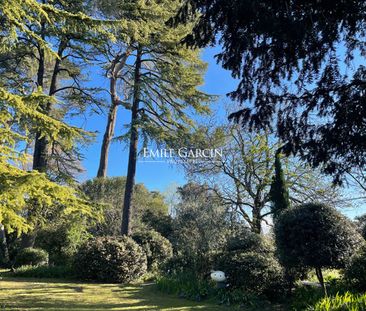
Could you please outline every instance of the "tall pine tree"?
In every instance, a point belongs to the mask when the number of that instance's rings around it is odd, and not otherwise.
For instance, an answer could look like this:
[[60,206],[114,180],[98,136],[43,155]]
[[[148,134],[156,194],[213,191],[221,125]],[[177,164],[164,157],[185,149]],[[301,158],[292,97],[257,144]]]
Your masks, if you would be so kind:
[[[91,216],[97,216],[86,200],[73,188],[60,185],[51,181],[46,175],[37,170],[31,171],[25,168],[29,160],[27,149],[23,147],[31,144],[34,137],[31,133],[40,133],[40,137],[46,137],[52,141],[62,141],[67,148],[73,148],[76,139],[84,135],[80,129],[70,126],[45,112],[43,108],[56,102],[55,97],[45,94],[40,86],[35,89],[27,88],[21,83],[11,83],[3,75],[0,80],[0,200],[1,204],[0,213],[0,228],[9,232],[15,231],[19,234],[34,229],[35,222],[41,223],[46,220],[41,212],[37,217],[27,218],[27,209],[31,206],[38,206],[43,210],[47,208],[60,208],[63,214],[75,214]],[[70,12],[51,3],[47,4],[33,0],[21,1],[7,0],[0,3],[0,13],[2,28],[0,51],[1,55],[0,59],[4,60],[4,56],[17,48],[22,40],[29,42],[32,47],[35,42],[42,52],[37,57],[46,57],[56,63],[59,59],[58,55],[38,31],[46,21],[56,33],[61,35],[64,28],[56,26],[76,24],[93,29],[103,28],[103,23],[78,12]],[[36,26],[30,28],[30,24]],[[27,54],[30,50],[25,50]]]
[[[139,150],[139,146],[154,143],[167,146],[173,140],[182,135],[187,135],[195,126],[190,114],[203,114],[209,112],[208,104],[213,98],[197,89],[203,82],[203,76],[206,66],[200,59],[198,50],[192,50],[181,45],[181,40],[192,30],[192,25],[180,25],[174,28],[167,26],[166,21],[176,14],[180,6],[180,2],[175,0],[165,0],[163,1],[136,1],[127,5],[124,1],[107,1],[103,3],[103,9],[116,17],[128,16],[131,23],[135,21],[141,21],[138,35],[134,34],[125,42],[128,53],[128,59],[120,58],[117,76],[110,75],[111,82],[117,77],[120,81],[119,85],[123,89],[124,97],[119,99],[115,102],[122,102],[122,106],[130,112],[131,120],[127,126],[129,131],[118,137],[129,145],[129,158],[121,230],[122,234],[130,234],[131,201],[135,182],[136,164]],[[114,124],[113,118],[109,117],[107,128],[109,133]],[[101,159],[100,175],[105,174],[105,160]],[[110,116],[114,114],[113,101]],[[102,149],[102,158],[105,157],[105,150]],[[106,133],[105,137],[111,136]]]

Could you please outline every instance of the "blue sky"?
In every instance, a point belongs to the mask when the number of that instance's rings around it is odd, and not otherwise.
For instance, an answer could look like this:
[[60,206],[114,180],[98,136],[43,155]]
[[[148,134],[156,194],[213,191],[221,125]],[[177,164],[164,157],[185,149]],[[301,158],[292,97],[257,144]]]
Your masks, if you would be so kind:
[[[219,52],[219,47],[204,49],[202,56],[204,60],[208,63],[208,69],[205,76],[205,84],[202,86],[202,90],[210,94],[219,96],[217,103],[212,107],[223,116],[225,105],[231,103],[226,94],[235,89],[237,85],[237,81],[232,78],[230,72],[223,69],[220,65],[217,64],[213,56]],[[149,190],[156,190],[164,192],[186,182],[186,178],[183,171],[176,165],[158,162],[154,163],[148,162],[137,162],[136,183],[144,183]],[[84,150],[85,159],[82,164],[86,170],[84,174],[80,176],[80,181],[96,177],[99,161],[101,143],[106,123],[106,116],[94,114],[82,119],[79,119],[77,123],[85,129],[97,133],[95,142],[87,146]],[[108,176],[125,176],[127,171],[128,150],[125,144],[114,142],[111,146],[109,159]],[[117,119],[116,132],[117,137],[123,130],[123,124],[129,123],[130,117],[127,111],[120,111]],[[96,85],[108,88],[108,81],[101,76],[101,72],[96,71],[88,78]],[[343,213],[351,217],[366,213],[366,206],[362,205],[357,209],[353,209],[343,210]],[[354,65],[358,65],[357,56]]]
[[[165,163],[146,163],[138,162],[137,167],[136,182],[143,183],[151,190],[165,191],[171,184],[184,184],[186,180],[184,172],[180,170],[178,166]],[[213,105],[215,109],[224,109],[223,103],[229,102],[225,95],[236,88],[237,83],[231,76],[229,71],[224,70],[221,66],[216,64],[214,56],[220,50],[217,48],[208,48],[203,51],[202,57],[208,64],[208,69],[205,76],[205,83],[202,87],[202,90],[208,93],[220,96],[217,104]],[[85,119],[79,120],[82,126],[89,131],[97,132],[97,136],[95,142],[84,149],[85,158],[83,165],[86,171],[79,179],[83,180],[95,177],[98,168],[101,142],[106,122],[106,115],[91,115]],[[124,144],[118,142],[114,142],[111,147],[109,161],[108,176],[122,176],[126,175],[127,170],[128,150]],[[120,111],[117,121],[116,130],[116,137],[123,131],[123,125],[129,121],[130,116],[126,113]],[[95,83],[107,88],[109,83],[96,72],[89,79]]]

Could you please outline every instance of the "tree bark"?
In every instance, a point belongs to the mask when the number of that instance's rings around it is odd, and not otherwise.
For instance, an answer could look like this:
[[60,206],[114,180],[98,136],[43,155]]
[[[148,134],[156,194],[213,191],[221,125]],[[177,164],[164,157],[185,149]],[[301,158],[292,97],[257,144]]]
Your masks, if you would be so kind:
[[261,220],[260,215],[256,215],[253,213],[252,230],[254,233],[261,234]]
[[[44,153],[46,148],[45,147],[45,139],[43,139],[41,133],[37,131],[36,136],[33,157],[33,170],[43,171],[41,170],[46,166],[46,157]],[[38,47],[39,53],[39,58],[37,74],[37,86],[43,89],[44,85],[45,65],[45,53],[44,48],[40,46]],[[42,23],[41,28],[41,38],[45,40],[45,23]]]
[[4,225],[0,224],[0,264],[7,265],[9,264],[9,255],[6,237]]
[[324,282],[323,274],[322,273],[321,268],[316,268],[315,271],[316,269],[316,274],[320,284],[323,290],[324,296],[328,297],[327,296],[327,291],[326,286]]
[[122,218],[121,231],[121,235],[130,235],[131,231],[130,225],[131,215],[131,203],[135,181],[136,166],[138,149],[138,118],[141,88],[140,84],[141,82],[141,58],[142,54],[140,46],[138,47],[137,52],[134,75],[134,90],[132,107],[131,126],[129,153],[128,167],[125,190],[124,199]]
[[254,207],[252,210],[252,228],[255,233],[260,234],[261,234],[262,230],[262,220],[261,211],[263,208],[263,201],[261,198],[261,193],[260,186],[259,188],[254,199]]
[[105,132],[103,138],[101,149],[99,168],[98,167],[97,177],[106,177],[107,175],[108,161],[110,145],[112,138],[113,138],[115,126],[118,107],[118,105],[116,105],[112,104],[110,109],[109,111],[107,123]]
[[[47,137],[43,136],[41,132],[37,132],[35,142],[33,157],[33,170],[37,170],[41,172],[47,172],[49,151],[50,146]],[[60,58],[56,59],[51,79],[49,94],[51,97],[55,93],[57,86],[57,81],[61,59],[63,52],[67,46],[67,41],[62,39],[59,45],[58,52],[59,57]],[[44,51],[40,46],[39,68],[38,66],[37,81],[38,85],[43,88],[44,84],[45,66]],[[51,103],[48,103],[42,107],[43,114],[49,115],[51,108]]]
[[118,75],[125,65],[125,64],[130,53],[128,49],[124,55],[118,55],[115,59],[112,65],[111,71],[110,86],[111,102],[111,106],[108,115],[107,123],[105,132],[103,138],[101,149],[99,166],[97,174],[97,177],[107,177],[108,159],[111,140],[112,140],[114,133],[119,102],[120,101],[117,94],[117,83]]
[[[33,170],[37,170],[40,172],[47,172],[48,165],[48,161],[50,146],[48,139],[39,131],[36,134],[34,150],[33,157]],[[59,58],[55,62],[52,74],[49,91],[49,95],[52,96],[54,95],[57,88],[58,75],[59,73],[62,55],[67,46],[67,40],[61,40],[58,48],[58,52]],[[38,85],[42,87],[44,86],[45,67],[45,55],[44,51],[40,46],[40,54],[38,71],[37,76],[37,81]],[[34,231],[23,235],[21,245],[22,248],[33,247],[35,242],[36,236],[36,232]],[[51,103],[48,103],[41,107],[43,113],[49,116],[51,109]]]

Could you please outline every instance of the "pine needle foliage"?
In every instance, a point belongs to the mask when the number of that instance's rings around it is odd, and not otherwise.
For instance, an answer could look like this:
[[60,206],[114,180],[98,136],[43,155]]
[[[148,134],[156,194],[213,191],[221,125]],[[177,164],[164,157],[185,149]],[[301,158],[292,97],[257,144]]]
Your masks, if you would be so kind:
[[[0,222],[8,232],[16,231],[19,235],[32,229],[46,220],[45,210],[59,211],[63,215],[77,215],[84,217],[99,218],[99,209],[95,208],[73,188],[60,185],[49,180],[45,174],[27,170],[29,159],[26,146],[31,143],[32,137],[29,133],[37,131],[54,140],[62,140],[68,147],[72,148],[74,142],[86,133],[46,114],[39,108],[46,103],[55,102],[56,98],[45,95],[40,88],[32,92],[25,93],[18,89],[9,87],[0,83]],[[31,23],[39,26],[43,20],[54,26],[63,22],[65,26],[72,24],[76,27],[89,27],[92,31],[106,33],[107,29],[103,21],[99,21],[80,13],[71,13],[65,10],[61,10],[51,4],[43,4],[34,0],[27,0],[21,1],[7,0],[0,3],[0,18],[2,26],[0,41],[0,53],[6,53],[14,47],[21,35],[35,41],[53,58],[57,57],[51,46],[27,25]],[[27,217],[27,211],[36,206],[38,213],[32,213],[33,217]]]

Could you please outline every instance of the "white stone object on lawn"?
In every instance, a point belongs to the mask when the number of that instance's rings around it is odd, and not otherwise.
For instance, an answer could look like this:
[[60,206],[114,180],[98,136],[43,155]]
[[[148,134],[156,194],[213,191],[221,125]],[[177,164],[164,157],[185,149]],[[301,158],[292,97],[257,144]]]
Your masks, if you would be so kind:
[[212,277],[210,278],[216,282],[224,282],[226,281],[226,277],[224,272],[222,271],[212,271],[210,276]]

